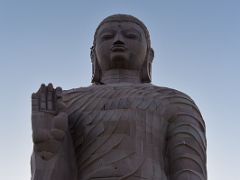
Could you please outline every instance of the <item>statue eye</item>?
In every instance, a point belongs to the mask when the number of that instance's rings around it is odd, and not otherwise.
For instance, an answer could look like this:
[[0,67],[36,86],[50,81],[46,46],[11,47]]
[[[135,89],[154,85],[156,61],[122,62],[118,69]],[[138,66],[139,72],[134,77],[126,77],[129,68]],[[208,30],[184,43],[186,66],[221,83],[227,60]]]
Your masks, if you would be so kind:
[[114,37],[114,34],[112,33],[105,33],[101,35],[101,38],[105,40],[110,39]]
[[139,39],[139,38],[138,34],[137,34],[133,32],[128,32],[124,35],[128,38],[131,39]]

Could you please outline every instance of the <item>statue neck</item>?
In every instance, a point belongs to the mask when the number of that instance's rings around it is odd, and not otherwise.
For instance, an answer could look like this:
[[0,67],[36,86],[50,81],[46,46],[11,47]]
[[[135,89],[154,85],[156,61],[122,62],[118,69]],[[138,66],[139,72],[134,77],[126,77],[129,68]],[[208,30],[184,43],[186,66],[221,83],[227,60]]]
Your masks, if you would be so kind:
[[135,70],[117,69],[113,69],[106,71],[102,72],[101,83],[106,84],[124,83],[137,84],[141,83],[140,76],[140,72]]

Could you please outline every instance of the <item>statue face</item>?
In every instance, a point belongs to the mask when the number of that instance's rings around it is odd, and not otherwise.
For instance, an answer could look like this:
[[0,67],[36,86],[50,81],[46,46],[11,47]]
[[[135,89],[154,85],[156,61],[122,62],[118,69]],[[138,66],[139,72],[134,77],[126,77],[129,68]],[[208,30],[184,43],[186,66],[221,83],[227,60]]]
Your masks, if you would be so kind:
[[141,27],[135,23],[131,22],[116,22],[112,22],[104,23],[99,29],[97,33],[96,40],[96,45],[95,50],[99,65],[102,71],[113,69],[123,69],[140,70],[146,57],[147,49],[147,43],[146,39],[145,34]]

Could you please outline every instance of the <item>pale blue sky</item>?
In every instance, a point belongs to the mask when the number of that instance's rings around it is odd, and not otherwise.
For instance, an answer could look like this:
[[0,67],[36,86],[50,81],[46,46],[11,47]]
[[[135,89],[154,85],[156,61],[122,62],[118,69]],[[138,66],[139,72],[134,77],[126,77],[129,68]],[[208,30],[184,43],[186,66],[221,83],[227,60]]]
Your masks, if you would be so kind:
[[113,0],[67,0],[43,0],[39,1],[33,0],[0,0],[0,81],[1,85],[0,96],[0,118],[1,122],[0,131],[0,179],[9,180],[25,180],[30,179],[30,157],[32,149],[31,138],[31,120],[30,97],[32,92],[37,90],[41,83],[51,82],[56,86],[61,86],[65,89],[90,85],[91,67],[89,53],[95,29],[99,22],[106,16],[117,13],[125,13],[134,15],[143,21],[149,29],[155,54],[153,66],[153,83],[160,86],[165,86],[177,89],[186,93],[194,99],[202,112],[207,128],[208,150],[208,170],[209,180],[240,180],[239,170],[240,154],[240,120],[239,116],[240,106],[240,1],[228,0],[154,0],[123,0],[119,1]]

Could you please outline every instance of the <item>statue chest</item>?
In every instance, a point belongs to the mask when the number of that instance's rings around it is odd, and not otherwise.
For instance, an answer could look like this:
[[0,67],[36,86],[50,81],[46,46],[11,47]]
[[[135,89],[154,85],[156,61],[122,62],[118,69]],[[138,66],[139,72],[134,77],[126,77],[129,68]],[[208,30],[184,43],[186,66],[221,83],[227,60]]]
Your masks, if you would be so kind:
[[[164,117],[164,107],[161,101],[155,99],[153,94],[148,94],[145,90],[144,92],[134,89],[113,89],[104,91],[100,89],[100,90],[90,95],[83,96],[77,100],[72,104],[70,116],[70,127],[72,134],[74,144],[78,158],[79,167],[79,171],[86,175],[95,169],[103,170],[97,166],[104,168],[112,168],[112,170],[108,170],[108,172],[116,172],[116,169],[121,170],[119,175],[130,172],[133,167],[139,167],[141,171],[151,164],[152,168],[159,169],[163,168],[164,160],[165,136],[167,127],[167,123]],[[149,177],[146,173],[145,177]],[[151,174],[153,173],[153,169],[152,169]]]
[[115,135],[120,134],[134,138],[140,138],[137,136],[145,136],[147,142],[159,142],[159,140],[153,140],[164,136],[165,134],[167,123],[164,117],[165,107],[163,102],[160,98],[156,98],[154,93],[143,89],[128,87],[119,87],[117,88],[101,88],[98,90],[84,94],[80,94],[79,96],[71,106],[70,119],[70,126],[76,129],[81,128],[84,133],[85,138],[95,136]]
[[94,140],[108,138],[108,140],[112,138],[124,138],[130,141],[128,143],[137,142],[138,147],[135,148],[140,151],[142,146],[147,144],[159,147],[159,143],[164,142],[167,126],[167,122],[164,116],[165,108],[164,103],[156,92],[150,90],[143,87],[115,87],[109,88],[99,88],[92,91],[88,91],[88,93],[80,93],[72,102],[69,114],[70,127],[76,136],[83,136],[84,141],[90,142]]

